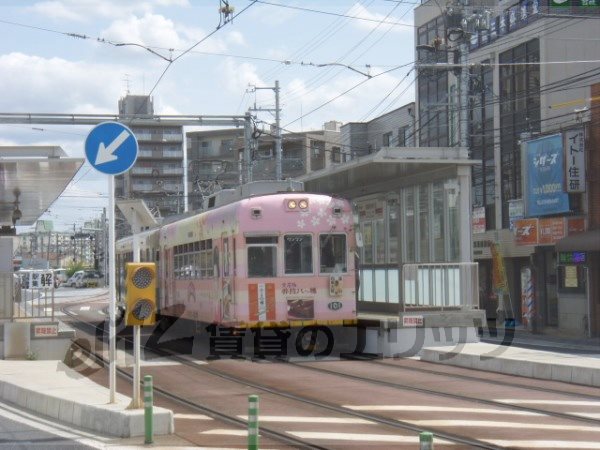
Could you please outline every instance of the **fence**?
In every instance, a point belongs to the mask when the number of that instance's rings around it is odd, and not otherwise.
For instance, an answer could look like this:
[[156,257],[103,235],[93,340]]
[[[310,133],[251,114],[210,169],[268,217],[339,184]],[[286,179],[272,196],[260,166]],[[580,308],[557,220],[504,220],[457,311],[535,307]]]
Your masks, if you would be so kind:
[[403,266],[402,277],[403,299],[404,310],[413,308],[452,309],[479,309],[478,272],[478,263],[441,263],[439,264],[407,264]]
[[54,319],[55,294],[55,279],[53,270],[22,270],[17,273],[20,282],[14,287],[14,298],[12,312],[12,317],[6,317],[12,319],[49,318],[53,321]]

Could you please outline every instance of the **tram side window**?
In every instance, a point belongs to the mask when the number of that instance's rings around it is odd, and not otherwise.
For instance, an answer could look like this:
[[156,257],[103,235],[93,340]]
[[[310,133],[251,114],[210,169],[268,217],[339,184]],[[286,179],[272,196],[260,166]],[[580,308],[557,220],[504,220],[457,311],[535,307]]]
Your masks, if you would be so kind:
[[277,273],[277,237],[246,237],[248,260],[248,277],[252,278],[265,277],[276,277]]
[[347,272],[346,241],[346,236],[342,234],[322,234],[320,237],[320,269],[321,273],[336,273]]
[[174,273],[176,279],[193,279],[210,278],[214,277],[214,272],[212,262],[212,256],[213,252],[212,243],[212,239],[208,239],[188,244],[179,245],[174,247]]
[[312,274],[313,270],[312,261],[312,236],[308,234],[301,235],[286,235],[284,239],[285,269],[285,274]]

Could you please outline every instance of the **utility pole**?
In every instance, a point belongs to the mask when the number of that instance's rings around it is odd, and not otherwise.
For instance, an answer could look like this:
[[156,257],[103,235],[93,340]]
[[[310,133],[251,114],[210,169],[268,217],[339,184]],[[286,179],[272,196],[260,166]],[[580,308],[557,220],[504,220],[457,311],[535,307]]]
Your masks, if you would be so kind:
[[273,90],[275,94],[275,109],[263,108],[257,108],[256,105],[252,108],[248,110],[253,112],[263,111],[274,112],[275,114],[275,149],[276,171],[275,176],[277,180],[282,180],[282,142],[280,120],[280,115],[281,111],[280,104],[280,90],[279,81],[275,80],[275,86],[261,87],[252,86],[252,89],[248,92],[253,92],[263,89]]

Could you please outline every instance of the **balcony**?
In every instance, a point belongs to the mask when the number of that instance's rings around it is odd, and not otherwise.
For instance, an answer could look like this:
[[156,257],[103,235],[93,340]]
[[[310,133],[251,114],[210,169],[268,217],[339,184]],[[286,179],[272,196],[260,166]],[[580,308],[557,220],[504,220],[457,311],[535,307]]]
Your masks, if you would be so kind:
[[136,138],[138,141],[155,142],[170,142],[168,143],[177,142],[183,142],[183,134],[174,134],[152,133],[135,133]]
[[183,168],[179,167],[175,168],[150,167],[133,167],[131,170],[131,174],[135,176],[181,176],[183,173]]
[[141,158],[163,159],[167,158],[168,159],[183,159],[183,151],[175,150],[140,150],[138,153],[138,157]]

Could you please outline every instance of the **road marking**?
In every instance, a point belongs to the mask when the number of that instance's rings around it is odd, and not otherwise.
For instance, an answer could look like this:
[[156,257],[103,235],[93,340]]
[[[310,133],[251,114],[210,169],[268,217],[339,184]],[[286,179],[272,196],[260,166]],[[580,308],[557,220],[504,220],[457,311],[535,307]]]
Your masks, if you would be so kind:
[[90,306],[82,306],[78,309],[81,311],[88,311],[90,310]]
[[[377,424],[374,422],[363,419],[353,419],[333,417],[320,417],[298,416],[270,416],[260,415],[259,420],[262,422],[281,422],[304,423],[318,423],[341,424]],[[238,417],[244,420],[248,420],[248,416],[244,415],[238,415]]]
[[189,414],[177,413],[173,415],[175,419],[196,420],[214,420],[210,417],[202,414]]
[[454,420],[418,420],[417,421],[407,420],[411,424],[424,427],[472,427],[505,428],[514,428],[533,430],[533,429],[542,430],[565,431],[592,432],[600,433],[600,427],[595,426],[546,424],[512,422],[473,420]]
[[583,417],[587,418],[598,419],[600,420],[600,413],[596,413],[576,412],[568,412],[565,414],[568,414]]
[[527,416],[543,416],[543,414],[525,411],[516,411],[495,409],[450,407],[419,405],[341,405],[344,407],[352,410],[363,411],[380,411],[433,412],[445,412],[491,414],[520,415]]
[[209,430],[198,433],[201,434],[212,435],[233,436],[241,436],[245,437],[248,435],[247,430],[227,429],[211,429],[213,430]]
[[517,448],[530,448],[553,449],[600,449],[600,442],[586,441],[571,441],[543,440],[496,440],[480,439],[483,441],[500,447]]
[[[377,442],[402,443],[419,444],[419,436],[405,436],[397,435],[377,434],[355,433],[313,432],[291,431],[287,431],[285,432],[301,439],[326,440],[358,441]],[[449,442],[441,439],[436,439],[436,444],[449,444]]]
[[106,315],[104,311],[102,310],[97,310],[97,313],[101,315]]
[[578,406],[596,406],[600,407],[600,401],[588,401],[566,400],[547,400],[525,399],[495,399],[494,401],[503,403],[518,404],[547,405],[555,405]]

